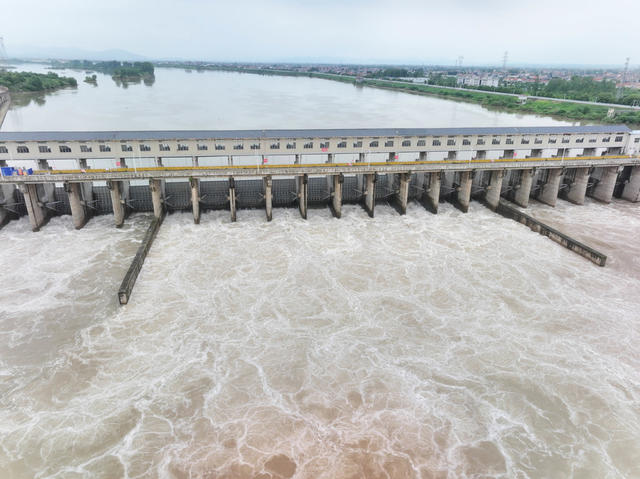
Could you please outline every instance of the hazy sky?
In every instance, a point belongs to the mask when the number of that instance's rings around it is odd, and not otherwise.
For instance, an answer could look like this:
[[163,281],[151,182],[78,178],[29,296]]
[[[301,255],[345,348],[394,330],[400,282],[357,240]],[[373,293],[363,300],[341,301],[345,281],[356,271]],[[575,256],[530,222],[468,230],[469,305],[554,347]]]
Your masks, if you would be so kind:
[[500,64],[505,50],[509,52],[509,63],[623,64],[628,55],[633,66],[640,63],[640,0],[453,0],[449,1],[413,0],[378,1],[354,0],[244,0],[226,1],[182,0],[0,0],[0,28],[9,56],[29,46],[41,48],[78,48],[88,50],[122,49],[151,58],[176,58],[233,61],[323,60],[354,62],[436,62],[452,64],[459,55],[464,56],[464,64]]

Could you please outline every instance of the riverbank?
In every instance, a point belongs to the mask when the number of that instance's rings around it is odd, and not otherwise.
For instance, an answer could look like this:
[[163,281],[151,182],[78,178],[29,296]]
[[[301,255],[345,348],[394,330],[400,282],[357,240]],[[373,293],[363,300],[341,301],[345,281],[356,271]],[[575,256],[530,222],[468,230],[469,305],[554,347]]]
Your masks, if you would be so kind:
[[[349,76],[312,72],[300,72],[288,70],[269,70],[228,66],[209,66],[197,68],[203,70],[228,71],[233,72],[275,76],[287,76],[306,77],[324,79],[389,90],[479,104],[486,108],[513,113],[533,114],[543,116],[549,116],[559,120],[592,123],[626,124],[631,127],[640,127],[640,111],[619,111],[613,116],[609,116],[609,107],[605,106],[550,100],[532,99],[522,102],[516,97],[489,92],[429,86],[425,85],[365,78],[359,79]],[[163,65],[183,68],[185,65]]]

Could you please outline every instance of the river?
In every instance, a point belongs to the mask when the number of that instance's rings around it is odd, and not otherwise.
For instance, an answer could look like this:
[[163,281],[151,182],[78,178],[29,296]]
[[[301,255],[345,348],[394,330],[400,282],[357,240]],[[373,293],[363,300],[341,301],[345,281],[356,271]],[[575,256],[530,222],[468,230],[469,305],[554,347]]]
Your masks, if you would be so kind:
[[[115,293],[149,221],[149,215],[133,215],[122,229],[115,229],[109,216],[94,217],[82,230],[74,231],[69,217],[55,217],[38,234],[32,233],[25,217],[1,229],[2,298],[0,312],[0,477],[21,478],[391,478],[640,478],[640,294],[640,218],[637,205],[618,200],[607,206],[588,199],[583,207],[560,201],[555,209],[533,201],[529,212],[608,254],[607,267],[600,268],[521,225],[494,214],[474,201],[467,215],[444,203],[436,216],[411,203],[405,217],[382,205],[371,220],[359,206],[346,205],[339,221],[326,210],[310,210],[307,222],[293,209],[275,209],[273,222],[266,222],[262,211],[239,210],[237,223],[230,223],[227,212],[206,212],[197,226],[188,212],[167,216],[126,307],[118,307]],[[273,118],[273,127],[552,124],[551,120],[488,112],[476,106],[316,80],[159,70],[154,86],[136,85],[120,90],[100,76],[98,88],[88,86],[47,96],[45,104],[13,109],[6,129],[23,129],[96,128],[162,128],[252,128],[266,125],[259,118]],[[165,78],[179,78],[183,89],[196,92],[211,79],[211,94],[189,104],[157,94]],[[75,118],[95,95],[95,117]],[[235,97],[239,110],[223,112],[210,108],[214,104],[230,104]],[[156,103],[124,99],[133,92],[157,99]],[[118,105],[96,101],[102,87]],[[249,81],[261,96],[234,85]],[[330,111],[332,103],[344,117]]]
[[[209,71],[188,73],[180,69],[157,68],[154,85],[132,84],[125,88],[116,84],[109,76],[97,73],[98,87],[84,82],[85,72],[66,70],[52,70],[60,75],[76,77],[79,88],[62,90],[46,95],[22,95],[16,98],[16,105],[8,112],[2,131],[73,130],[256,129],[422,127],[563,125],[568,123],[545,117],[490,111],[479,105],[363,87],[320,79],[289,77],[261,76],[248,74]],[[44,73],[51,71],[40,64],[19,64],[16,69]]]

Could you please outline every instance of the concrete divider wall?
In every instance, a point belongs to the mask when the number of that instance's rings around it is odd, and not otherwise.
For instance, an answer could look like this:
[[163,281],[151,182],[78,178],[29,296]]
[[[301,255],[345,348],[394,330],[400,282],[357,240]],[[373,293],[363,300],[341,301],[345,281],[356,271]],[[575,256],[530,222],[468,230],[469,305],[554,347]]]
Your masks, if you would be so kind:
[[498,205],[496,212],[503,216],[519,222],[527,226],[532,230],[541,234],[560,244],[566,248],[588,259],[599,266],[605,266],[607,256],[582,243],[534,218],[520,211],[516,208],[508,204],[505,200],[501,200]]
[[130,296],[146,257],[151,247],[159,229],[164,219],[166,213],[163,208],[161,215],[157,218],[154,217],[149,227],[123,280],[118,291],[118,298],[121,305],[128,303]]

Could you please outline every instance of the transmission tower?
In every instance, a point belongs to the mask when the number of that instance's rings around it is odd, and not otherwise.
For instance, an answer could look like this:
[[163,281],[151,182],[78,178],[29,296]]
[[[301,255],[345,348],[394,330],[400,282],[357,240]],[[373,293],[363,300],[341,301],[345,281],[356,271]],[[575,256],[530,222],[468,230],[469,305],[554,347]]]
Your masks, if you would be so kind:
[[505,51],[503,57],[503,62],[502,69],[506,71],[507,64],[508,58],[508,51]]
[[3,37],[0,37],[0,68],[7,60],[7,55],[6,50],[4,44]]
[[630,58],[631,57],[627,57],[625,63],[623,72],[622,76],[622,80],[619,88],[617,89],[616,94],[616,99],[618,100],[622,97],[623,93],[624,86],[626,83],[627,77]]

